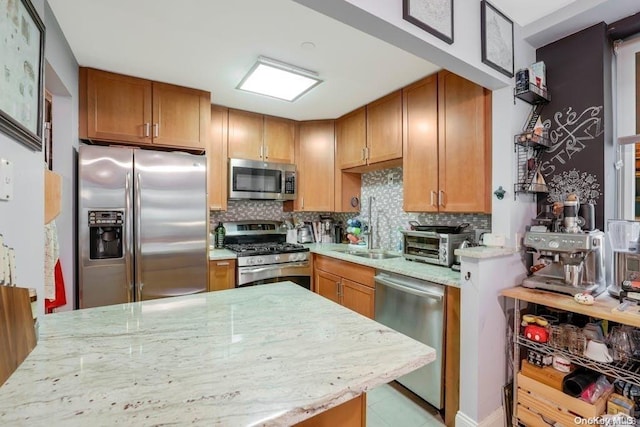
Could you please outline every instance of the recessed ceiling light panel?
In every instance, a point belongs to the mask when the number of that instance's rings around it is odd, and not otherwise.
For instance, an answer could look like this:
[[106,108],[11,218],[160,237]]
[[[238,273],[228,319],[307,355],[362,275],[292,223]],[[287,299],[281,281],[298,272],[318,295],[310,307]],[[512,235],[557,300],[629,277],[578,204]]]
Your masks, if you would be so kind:
[[237,87],[238,89],[268,96],[292,102],[322,82],[318,77],[317,73],[261,56],[249,72],[243,79]]

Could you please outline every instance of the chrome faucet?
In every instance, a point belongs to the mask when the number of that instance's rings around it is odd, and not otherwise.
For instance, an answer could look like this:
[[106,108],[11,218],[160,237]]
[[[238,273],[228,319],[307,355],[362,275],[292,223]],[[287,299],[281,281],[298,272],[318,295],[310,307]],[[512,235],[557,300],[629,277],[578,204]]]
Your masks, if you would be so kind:
[[372,209],[373,201],[375,201],[375,197],[369,195],[368,200],[368,226],[367,233],[368,237],[367,244],[367,248],[370,250],[374,248],[373,243],[373,237],[374,235],[373,230],[373,226]]

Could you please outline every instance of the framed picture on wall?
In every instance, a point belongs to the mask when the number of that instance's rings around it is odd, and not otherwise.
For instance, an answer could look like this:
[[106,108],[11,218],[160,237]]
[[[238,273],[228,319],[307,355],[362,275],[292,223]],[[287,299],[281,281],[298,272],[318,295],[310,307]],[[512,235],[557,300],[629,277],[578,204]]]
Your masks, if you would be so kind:
[[513,77],[514,73],[514,33],[513,22],[497,9],[485,0],[481,0],[481,40],[482,62],[486,64],[509,77]]
[[43,84],[45,27],[30,0],[0,0],[0,95],[0,131],[15,139],[34,150],[38,151],[42,150],[43,124]]
[[417,26],[449,44],[453,44],[453,0],[403,0],[403,19]]

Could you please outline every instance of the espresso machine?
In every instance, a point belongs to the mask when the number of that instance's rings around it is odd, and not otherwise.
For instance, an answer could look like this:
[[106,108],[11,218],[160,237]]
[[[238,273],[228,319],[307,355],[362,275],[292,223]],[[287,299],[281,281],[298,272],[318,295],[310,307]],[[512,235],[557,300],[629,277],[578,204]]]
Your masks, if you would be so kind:
[[530,288],[544,289],[574,295],[585,292],[597,297],[606,287],[605,252],[604,233],[595,228],[594,206],[589,203],[580,204],[576,194],[569,194],[564,202],[555,202],[534,219],[529,231],[525,233],[524,244],[530,253],[538,258],[531,263],[531,276],[524,279],[522,286]]
[[571,295],[586,292],[596,296],[605,290],[606,286],[604,250],[604,233],[599,230],[578,233],[529,231],[524,234],[524,245],[531,250],[535,250],[538,256],[537,262],[532,268],[533,274],[525,279],[522,284],[524,287],[549,290]]

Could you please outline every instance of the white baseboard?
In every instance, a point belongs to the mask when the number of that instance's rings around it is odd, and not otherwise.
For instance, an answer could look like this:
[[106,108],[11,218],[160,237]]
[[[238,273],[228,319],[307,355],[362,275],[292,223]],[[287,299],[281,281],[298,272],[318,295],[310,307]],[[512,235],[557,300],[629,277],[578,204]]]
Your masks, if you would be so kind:
[[462,412],[458,411],[456,415],[455,422],[456,427],[505,427],[504,414],[502,405],[479,423],[475,421]]
[[455,422],[455,427],[478,427],[478,423],[477,422],[473,420],[465,414],[459,411],[458,411],[456,415]]

